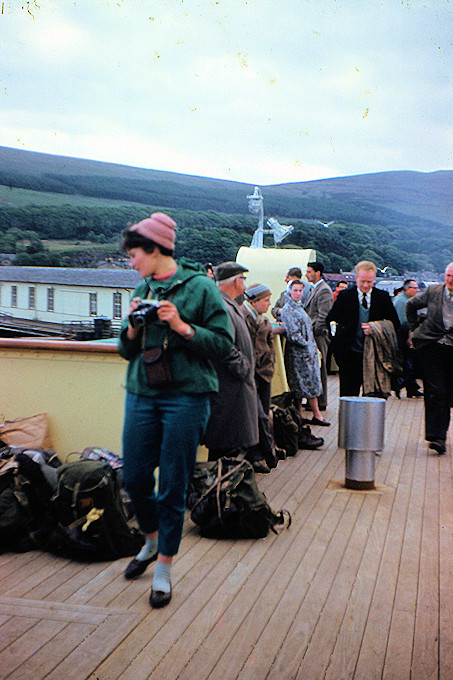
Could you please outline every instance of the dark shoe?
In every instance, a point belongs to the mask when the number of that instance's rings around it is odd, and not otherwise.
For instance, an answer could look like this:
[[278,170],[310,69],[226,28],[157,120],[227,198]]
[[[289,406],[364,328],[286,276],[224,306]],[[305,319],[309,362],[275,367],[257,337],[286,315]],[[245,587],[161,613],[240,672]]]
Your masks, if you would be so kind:
[[424,396],[424,394],[422,391],[418,390],[416,391],[407,391],[407,398],[419,398]]
[[304,449],[315,450],[324,444],[324,439],[321,437],[317,437],[312,434],[309,427],[304,427],[299,431],[298,442],[298,449]]
[[285,449],[277,447],[275,447],[275,452],[278,459],[279,460],[285,460],[287,456],[286,453]]
[[125,571],[124,574],[125,579],[132,580],[142,575],[150,564],[157,559],[157,550],[156,553],[150,558],[146,560],[139,560],[135,558],[130,562]]
[[436,451],[439,455],[445,454],[446,452],[446,440],[440,439],[434,439],[436,440],[432,440],[429,444],[429,448]]
[[263,460],[259,460],[254,462],[253,461],[252,467],[253,465],[253,468],[256,473],[267,474],[271,471],[269,467],[265,461]]
[[156,591],[152,588],[149,601],[152,608],[161,608],[167,605],[170,601],[172,597],[172,591],[170,587],[170,592],[167,593],[162,591]]
[[309,424],[313,425],[322,426],[330,426],[330,422],[313,417],[309,422]]

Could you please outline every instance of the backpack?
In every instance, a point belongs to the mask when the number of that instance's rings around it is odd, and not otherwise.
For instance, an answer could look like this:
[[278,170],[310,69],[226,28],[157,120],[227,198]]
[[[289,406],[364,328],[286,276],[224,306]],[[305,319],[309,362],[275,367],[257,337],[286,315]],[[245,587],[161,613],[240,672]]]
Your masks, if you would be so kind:
[[125,513],[128,521],[133,518],[135,513],[130,499],[124,487],[123,478],[123,462],[122,458],[112,451],[98,447],[85,447],[78,455],[81,459],[100,460],[108,462],[111,468],[114,470],[116,479],[118,483]]
[[295,456],[298,451],[298,443],[299,427],[298,423],[294,420],[293,415],[289,409],[283,408],[271,403],[270,411],[271,415],[272,429],[275,445],[277,447],[285,450],[287,456]]
[[189,486],[187,503],[192,521],[199,526],[201,535],[208,538],[264,538],[271,531],[277,534],[277,528],[289,527],[291,523],[290,513],[285,510],[275,513],[269,505],[264,494],[258,489],[253,468],[248,461],[235,458],[222,457],[215,461],[204,463],[197,463],[194,475]]
[[39,546],[40,536],[50,531],[54,523],[51,508],[51,498],[53,494],[53,488],[43,473],[41,465],[24,453],[19,452],[12,456],[2,456],[0,460],[0,553],[7,550],[21,552],[35,549]]
[[58,525],[46,541],[45,549],[62,556],[76,559],[92,561],[99,560],[111,560],[137,554],[144,542],[144,537],[138,530],[129,526],[123,506],[118,481],[112,468],[106,461],[88,459],[65,464],[57,469],[58,477],[57,490],[52,500],[52,504]]
[[324,444],[324,439],[313,435],[309,425],[305,423],[299,412],[294,394],[291,392],[286,392],[272,397],[271,409],[273,426],[273,433],[276,446],[285,449],[287,456],[295,456],[299,449],[316,449]]

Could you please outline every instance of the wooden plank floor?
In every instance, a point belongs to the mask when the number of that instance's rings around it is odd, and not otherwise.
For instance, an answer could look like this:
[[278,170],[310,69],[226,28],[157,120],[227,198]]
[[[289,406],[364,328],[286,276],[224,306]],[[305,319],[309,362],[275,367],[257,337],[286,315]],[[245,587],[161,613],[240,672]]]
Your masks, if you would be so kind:
[[430,455],[423,437],[423,401],[391,398],[386,403],[385,450],[376,460],[376,489],[368,492],[344,490],[344,452],[337,448],[338,385],[336,376],[329,376],[330,404],[326,414],[333,426],[312,429],[325,438],[325,446],[317,451],[301,451],[258,481],[274,508],[287,507],[294,515],[290,530],[256,541],[214,541],[201,538],[192,523],[187,519],[182,546],[173,568],[173,600],[167,608],[153,612],[147,605],[153,569],[134,582],[125,581],[122,574],[128,559],[107,563],[82,565],[39,552],[0,555],[0,678],[19,680],[146,680],[150,679],[181,680],[346,680],[453,680],[453,492],[451,463],[452,435],[446,456]]

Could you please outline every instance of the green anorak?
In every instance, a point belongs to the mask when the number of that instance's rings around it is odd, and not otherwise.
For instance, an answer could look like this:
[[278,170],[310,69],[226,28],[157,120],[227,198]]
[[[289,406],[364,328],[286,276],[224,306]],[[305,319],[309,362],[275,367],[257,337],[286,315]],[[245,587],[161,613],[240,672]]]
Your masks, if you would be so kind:
[[[127,332],[129,324],[127,317],[123,320],[118,341],[118,353],[129,362],[126,381],[126,390],[144,396],[152,396],[162,392],[178,392],[192,394],[204,394],[218,391],[218,377],[211,360],[221,361],[228,355],[232,346],[232,337],[230,321],[219,291],[213,281],[207,277],[201,265],[181,259],[174,275],[165,280],[158,280],[148,277],[140,282],[131,297],[149,298],[156,300],[168,299],[175,305],[182,320],[191,325],[195,332],[189,340],[172,330],[166,322],[156,321],[147,324],[134,341],[127,338]],[[150,388],[147,383],[142,357],[143,349],[162,347],[167,336],[168,348],[173,378],[172,384],[164,388]]]

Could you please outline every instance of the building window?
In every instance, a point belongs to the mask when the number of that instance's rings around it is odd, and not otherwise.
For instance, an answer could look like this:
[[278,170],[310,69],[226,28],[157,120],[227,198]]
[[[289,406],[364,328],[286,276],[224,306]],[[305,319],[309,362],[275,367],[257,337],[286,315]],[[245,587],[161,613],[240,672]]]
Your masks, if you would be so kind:
[[12,287],[11,285],[11,307],[17,308],[17,286],[13,285]]
[[92,316],[97,316],[97,294],[95,293],[90,293],[89,296],[89,315]]
[[113,293],[113,319],[121,319],[122,317],[122,302],[121,293],[117,292]]
[[35,288],[33,287],[29,287],[28,292],[29,293],[28,298],[28,308],[31,309],[35,309]]
[[52,312],[54,311],[54,288],[48,288],[47,291],[47,311]]

